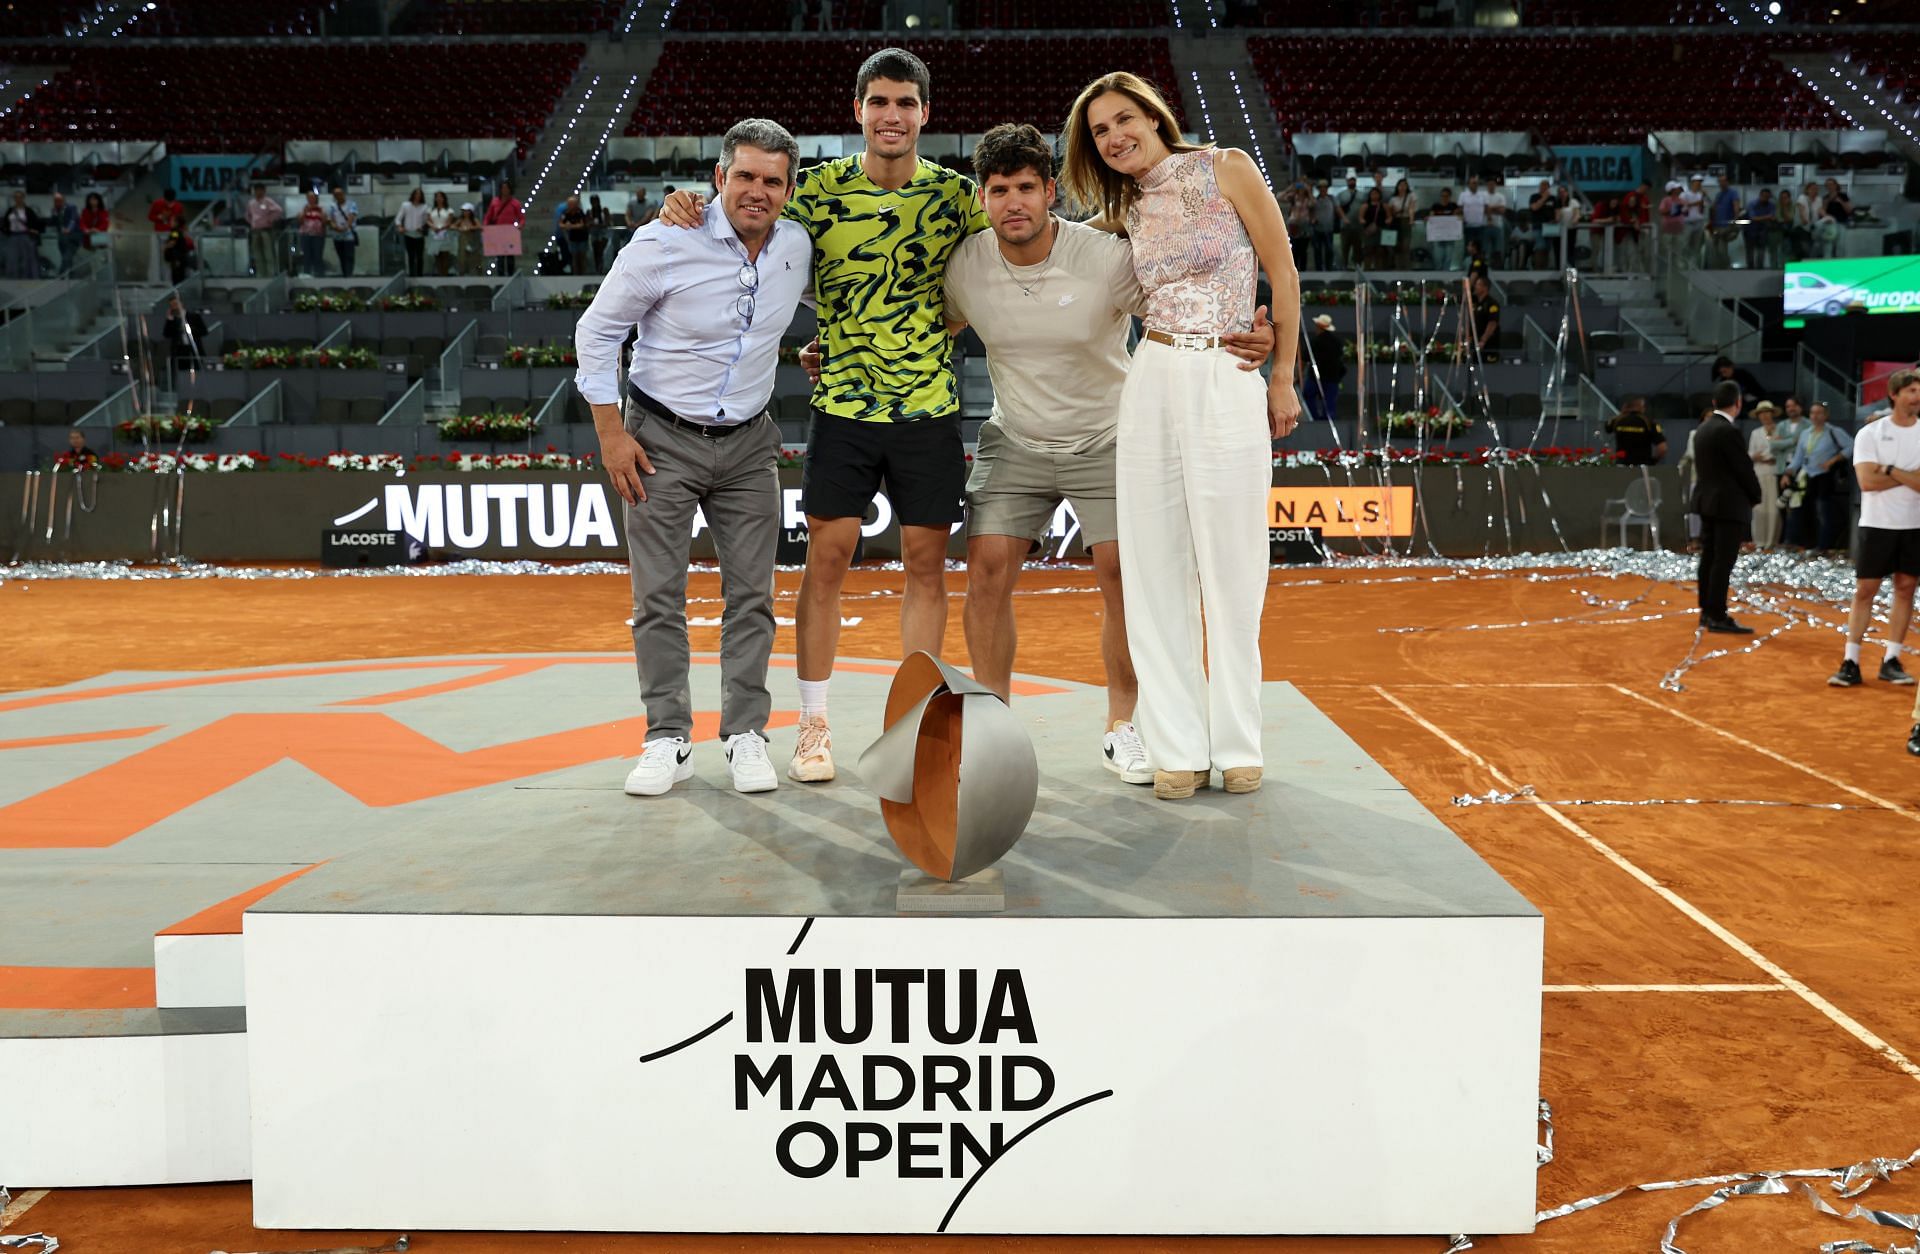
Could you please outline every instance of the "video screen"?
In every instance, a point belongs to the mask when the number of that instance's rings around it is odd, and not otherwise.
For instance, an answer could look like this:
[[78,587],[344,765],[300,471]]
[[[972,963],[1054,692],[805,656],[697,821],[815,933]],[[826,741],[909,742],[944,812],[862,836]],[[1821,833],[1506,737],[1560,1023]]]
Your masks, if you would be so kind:
[[1787,264],[1783,282],[1784,314],[1787,319],[1840,316],[1853,313],[1896,314],[1920,312],[1920,256],[1826,259]]

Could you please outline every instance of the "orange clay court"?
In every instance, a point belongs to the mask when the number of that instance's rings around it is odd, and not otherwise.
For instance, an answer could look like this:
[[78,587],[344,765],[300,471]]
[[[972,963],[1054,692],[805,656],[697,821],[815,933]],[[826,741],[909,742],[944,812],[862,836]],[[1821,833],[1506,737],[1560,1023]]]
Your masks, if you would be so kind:
[[[1920,1142],[1920,926],[1910,905],[1920,842],[1920,768],[1903,750],[1911,693],[1881,685],[1831,692],[1823,681],[1838,643],[1811,626],[1691,669],[1680,694],[1658,686],[1692,640],[1692,588],[1665,584],[1628,610],[1594,610],[1581,594],[1617,601],[1639,595],[1646,581],[1593,575],[1555,581],[1433,568],[1274,572],[1262,635],[1266,678],[1290,681],[1547,917],[1541,1095],[1553,1108],[1557,1155],[1538,1175],[1541,1210],[1631,1184],[1735,1172],[1844,1166],[1877,1156],[1903,1160]],[[612,653],[629,648],[623,576],[0,583],[0,610],[15,642],[0,658],[0,688],[42,690],[118,671],[187,671],[444,655]],[[398,1233],[255,1230],[248,1184],[23,1192],[0,1222],[0,1236],[46,1231],[66,1254],[332,1250],[383,1245]],[[503,1250],[1320,1250],[1439,1254],[1447,1239],[641,1236],[443,1233],[411,1233],[422,1254]],[[1017,601],[1020,673],[1099,684],[1098,595],[1089,570],[1061,567],[1026,572]],[[1798,1193],[1742,1198],[1684,1221],[1677,1242],[1691,1253],[1813,1250],[1826,1241],[1902,1242],[1908,1233],[1822,1216]],[[1532,1237],[1475,1237],[1476,1250],[1619,1252],[1657,1249],[1667,1221],[1712,1191],[1701,1187],[1622,1198],[1542,1225]],[[898,574],[856,569],[847,584],[842,656],[884,658],[897,653]],[[7,979],[10,1006],[140,1004],[139,972],[47,980]],[[1883,1182],[1862,1201],[1882,1211],[1920,1210],[1920,1172]],[[1669,805],[1453,804],[1453,798],[1529,788],[1539,801],[1778,803]],[[383,744],[395,765],[432,768],[427,745]],[[1451,1022],[1409,1019],[1401,1028],[1414,1041],[1454,1032]],[[957,573],[947,639],[951,660],[963,662]],[[716,575],[695,574],[689,597],[718,598]],[[779,614],[790,617],[797,575],[781,574]],[[717,648],[717,628],[694,628],[695,653]],[[1339,1162],[1327,1170],[1369,1176],[1369,1162]],[[367,1127],[368,1138],[405,1137],[405,1128]],[[608,682],[633,685],[630,668],[609,667]],[[775,654],[792,653],[792,628],[781,627]],[[1404,1182],[1377,1177],[1370,1188],[1385,1196]],[[637,739],[637,724],[593,733]],[[1762,633],[1780,621],[1751,614]]]

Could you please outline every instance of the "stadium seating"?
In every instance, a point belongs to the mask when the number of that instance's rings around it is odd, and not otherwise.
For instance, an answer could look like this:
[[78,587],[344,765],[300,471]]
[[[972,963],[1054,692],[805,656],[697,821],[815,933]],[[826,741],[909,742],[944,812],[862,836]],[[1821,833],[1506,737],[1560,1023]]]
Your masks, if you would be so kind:
[[460,45],[343,45],[203,47],[91,46],[79,49],[19,44],[7,51],[14,59],[71,64],[71,69],[0,118],[0,139],[22,141],[131,139],[164,140],[174,150],[194,152],[257,152],[278,148],[291,139],[361,139],[434,135],[513,138],[524,146],[534,141],[585,51],[580,43],[521,42]]
[[406,12],[403,30],[410,34],[496,35],[519,34],[586,34],[609,28],[624,6],[616,0],[426,0]]
[[1636,142],[1650,130],[1786,130],[1831,128],[1845,124],[1769,55],[1781,45],[1768,37],[1742,35],[1671,37],[1636,35],[1452,36],[1255,36],[1248,45],[1285,134],[1358,131],[1534,131],[1551,142]]
[[[793,30],[796,16],[792,0],[679,0],[671,10],[669,30],[688,32],[778,30]],[[799,29],[811,31],[826,30],[854,31],[879,29],[884,4],[875,0],[802,0]]]
[[[851,107],[855,72],[864,57],[888,44],[879,39],[822,42],[794,40],[670,41],[626,130],[627,135],[719,134],[736,120],[741,106],[733,93],[714,91],[715,80],[743,63],[755,66],[754,106],[796,133],[835,133],[855,130]],[[930,129],[943,132],[978,131],[1007,120],[1030,121],[1048,131],[1058,128],[1080,87],[1102,73],[1126,67],[1159,85],[1178,114],[1181,106],[1168,47],[1162,37],[1108,37],[955,39],[904,41],[903,45],[927,61],[932,77]]]
[[1171,27],[1169,5],[1162,0],[1059,0],[1037,3],[1032,0],[958,0],[954,12],[955,29],[984,31],[1034,29],[1075,30],[1082,29]]
[[125,27],[126,36],[144,38],[167,37],[225,37],[310,36],[324,33],[324,16],[337,8],[337,3],[316,3],[312,0],[155,0],[145,12]]

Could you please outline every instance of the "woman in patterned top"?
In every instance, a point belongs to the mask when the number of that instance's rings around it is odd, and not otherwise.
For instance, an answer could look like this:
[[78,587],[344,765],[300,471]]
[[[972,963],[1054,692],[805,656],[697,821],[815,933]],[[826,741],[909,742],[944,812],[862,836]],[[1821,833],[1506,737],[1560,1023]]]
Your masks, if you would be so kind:
[[[1228,792],[1252,792],[1262,776],[1260,624],[1268,576],[1267,514],[1271,480],[1271,442],[1292,432],[1302,409],[1294,384],[1300,310],[1299,282],[1276,198],[1247,153],[1186,143],[1165,100],[1146,81],[1124,71],[1099,78],[1079,94],[1065,126],[1065,182],[1071,195],[1131,236],[1134,268],[1148,299],[1147,327],[1120,400],[1117,450],[1119,537],[1129,641],[1140,683],[1136,722],[1156,767],[1155,796],[1188,798],[1220,768]],[[1239,370],[1219,337],[1251,327],[1256,279],[1263,265],[1273,288],[1277,357],[1263,397],[1259,375]]]

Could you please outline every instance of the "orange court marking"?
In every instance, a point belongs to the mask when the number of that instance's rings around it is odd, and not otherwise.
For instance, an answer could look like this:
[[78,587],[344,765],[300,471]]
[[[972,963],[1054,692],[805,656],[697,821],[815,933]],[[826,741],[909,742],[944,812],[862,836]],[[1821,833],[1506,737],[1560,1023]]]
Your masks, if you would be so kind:
[[157,1001],[153,968],[96,968],[0,966],[0,1010],[88,1010],[153,1008]]
[[142,737],[164,729],[164,725],[146,726],[6,741],[0,741],[0,751],[19,749],[47,747]]
[[242,916],[247,908],[269,896],[279,888],[317,868],[322,862],[306,866],[263,884],[248,889],[164,929],[156,934],[162,936],[239,934],[242,930]]

